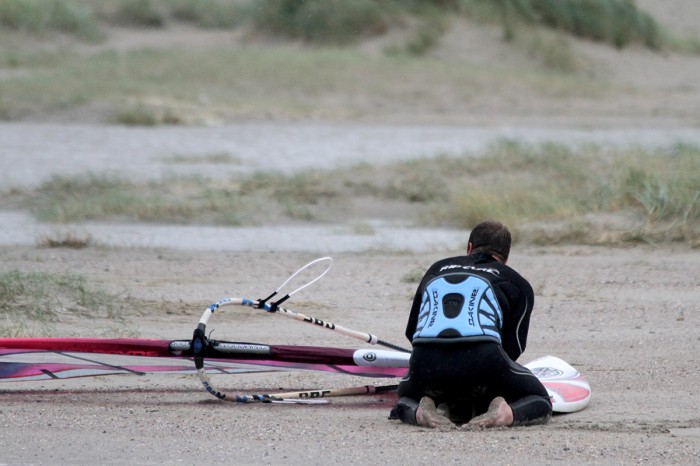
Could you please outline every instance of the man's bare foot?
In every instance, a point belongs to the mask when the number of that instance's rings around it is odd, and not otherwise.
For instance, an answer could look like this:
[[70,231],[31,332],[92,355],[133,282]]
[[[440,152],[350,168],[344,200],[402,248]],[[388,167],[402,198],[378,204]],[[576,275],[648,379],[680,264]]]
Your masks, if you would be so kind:
[[513,414],[512,409],[502,397],[497,397],[492,400],[486,413],[472,419],[469,423],[464,425],[465,428],[478,427],[486,428],[493,427],[507,427],[513,425]]
[[438,411],[434,402],[431,398],[426,396],[422,398],[416,411],[416,421],[419,426],[434,428],[439,426],[450,425],[452,424],[449,419]]

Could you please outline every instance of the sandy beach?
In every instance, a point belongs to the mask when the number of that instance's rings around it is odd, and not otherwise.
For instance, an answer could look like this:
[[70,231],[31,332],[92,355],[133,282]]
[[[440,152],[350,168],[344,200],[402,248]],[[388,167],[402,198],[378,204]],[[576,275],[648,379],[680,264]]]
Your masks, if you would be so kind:
[[[700,375],[697,359],[700,354],[700,250],[681,243],[639,244],[622,246],[514,245],[509,263],[532,283],[536,298],[527,348],[519,363],[550,354],[566,360],[586,376],[594,392],[590,405],[581,412],[555,416],[548,425],[479,431],[416,428],[387,419],[396,394],[333,398],[324,405],[241,404],[220,402],[204,391],[196,376],[138,375],[0,383],[0,464],[372,464],[501,464],[700,465]],[[288,308],[405,346],[404,328],[417,282],[405,279],[444,257],[464,252],[468,231],[418,229],[367,218],[373,231],[359,233],[347,224],[313,223],[290,227],[210,227],[87,223],[66,228],[90,235],[94,242],[84,249],[46,248],[37,244],[41,236],[64,227],[39,223],[26,211],[0,209],[0,270],[82,275],[109,292],[159,304],[125,309],[120,322],[86,314],[61,315],[53,324],[53,337],[134,335],[142,338],[189,339],[204,308],[222,297],[263,298],[300,267],[320,256],[333,256],[333,267],[322,280],[292,297]],[[458,122],[459,109],[446,109],[447,118],[426,126],[429,111],[417,118],[409,105],[385,122],[233,122],[230,127],[132,128],[95,124],[91,114],[69,114],[0,123],[3,189],[34,184],[56,173],[113,172],[156,179],[164,174],[161,157],[179,147],[196,154],[229,151],[241,156],[241,164],[228,165],[226,175],[254,172],[274,160],[286,171],[358,161],[376,162],[476,151],[505,134],[521,140],[578,142],[665,144],[700,141],[700,58],[696,55],[665,55],[635,48],[622,52],[582,41],[576,45],[598,61],[613,81],[639,89],[618,99],[544,102],[517,95],[493,96],[492,105],[476,106]],[[362,348],[361,342],[273,315],[238,308],[216,318],[211,325],[217,338],[233,341]],[[334,374],[300,371],[214,377],[220,386],[232,392],[247,393],[393,383]],[[636,2],[685,32],[697,34],[698,0],[664,2],[648,0]],[[198,163],[199,175],[210,176],[222,168]],[[507,46],[491,41],[496,57]]]

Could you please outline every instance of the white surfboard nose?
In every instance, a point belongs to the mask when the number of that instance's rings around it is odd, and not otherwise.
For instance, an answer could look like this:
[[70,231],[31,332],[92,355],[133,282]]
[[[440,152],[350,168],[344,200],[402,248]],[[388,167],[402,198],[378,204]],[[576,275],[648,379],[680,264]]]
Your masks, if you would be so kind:
[[552,356],[546,356],[532,361],[524,365],[543,383],[552,400],[553,412],[569,413],[582,410],[590,403],[591,395],[591,388],[586,378],[573,367],[558,357]]

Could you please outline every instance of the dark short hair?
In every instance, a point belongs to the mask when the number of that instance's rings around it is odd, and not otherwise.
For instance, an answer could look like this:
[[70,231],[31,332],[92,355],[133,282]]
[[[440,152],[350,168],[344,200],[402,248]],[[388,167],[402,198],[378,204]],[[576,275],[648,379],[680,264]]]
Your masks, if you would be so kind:
[[499,222],[493,221],[486,221],[479,224],[473,228],[470,234],[469,241],[473,245],[472,253],[477,252],[495,253],[499,255],[504,259],[508,259],[511,245],[511,234],[507,228]]

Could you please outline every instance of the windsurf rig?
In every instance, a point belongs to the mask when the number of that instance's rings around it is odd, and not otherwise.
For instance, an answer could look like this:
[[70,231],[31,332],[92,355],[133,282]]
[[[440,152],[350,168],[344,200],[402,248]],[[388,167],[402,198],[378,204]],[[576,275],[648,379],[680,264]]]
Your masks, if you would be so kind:
[[[268,297],[254,301],[250,299],[240,298],[224,298],[211,305],[204,311],[194,332],[191,345],[197,374],[202,384],[207,391],[220,400],[231,401],[253,401],[244,396],[230,396],[216,388],[209,375],[205,363],[208,353],[236,349],[227,344],[211,340],[206,335],[207,325],[214,312],[220,312],[223,307],[236,305],[256,308],[265,312],[278,314],[300,322],[304,322],[374,345],[382,345],[394,351],[375,351],[359,350],[356,356],[353,352],[353,361],[361,367],[382,367],[397,366],[401,368],[397,376],[402,376],[406,372],[409,350],[388,342],[372,334],[351,329],[299,313],[279,306],[299,291],[319,280],[330,270],[333,261],[329,256],[315,260],[305,265],[294,273],[272,293]],[[270,301],[276,296],[296,277],[310,268],[320,264],[327,264],[322,272],[314,278],[274,301]],[[339,391],[327,390],[320,392],[332,397],[334,393],[344,393]],[[310,347],[306,347],[310,354],[314,352]],[[320,351],[325,353],[331,349],[325,348]],[[315,354],[312,358],[321,357],[321,354]],[[376,392],[376,387],[371,388]]]
[[[224,298],[206,308],[190,340],[172,340],[129,338],[0,338],[0,381],[30,381],[121,374],[171,373],[186,374],[196,373],[206,390],[221,400],[241,402],[294,402],[299,403],[322,402],[325,397],[381,393],[397,389],[397,385],[377,386],[372,385],[268,394],[225,394],[213,385],[210,375],[236,374],[298,370],[318,371],[377,378],[395,378],[404,375],[408,366],[409,351],[387,342],[372,334],[353,330],[280,307],[282,303],[298,292],[322,278],[332,266],[332,258],[324,257],[310,262],[293,274],[269,296],[263,299]],[[268,314],[274,313],[355,338],[373,345],[383,345],[392,350],[358,349],[316,346],[279,345],[211,339],[206,333],[208,321],[214,313],[221,314],[221,307],[234,305],[256,308]],[[281,296],[285,289],[304,272],[314,272],[319,266],[324,269],[313,278],[298,285],[292,291]]]

